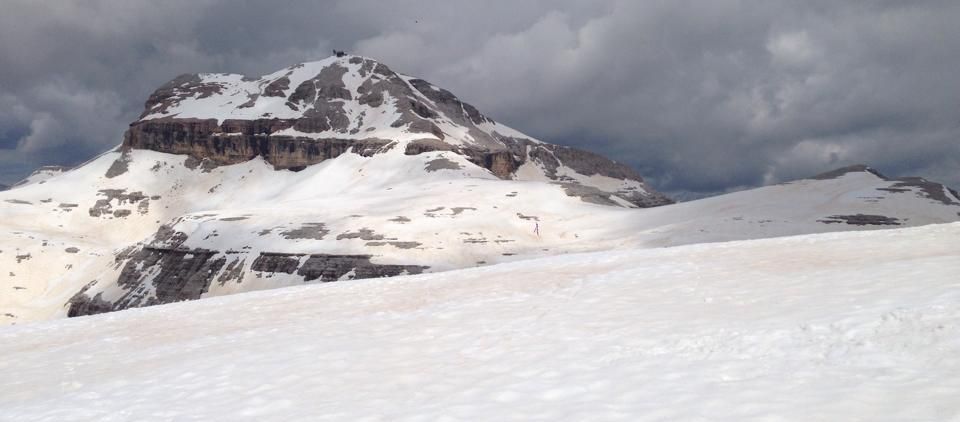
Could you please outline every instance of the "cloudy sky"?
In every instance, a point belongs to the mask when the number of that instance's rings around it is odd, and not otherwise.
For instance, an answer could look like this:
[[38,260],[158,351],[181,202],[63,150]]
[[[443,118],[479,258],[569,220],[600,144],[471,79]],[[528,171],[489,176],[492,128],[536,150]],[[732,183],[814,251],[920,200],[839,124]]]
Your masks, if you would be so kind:
[[66,1],[0,0],[0,183],[14,182],[41,164],[75,165],[121,142],[123,130],[141,112],[145,99],[156,87],[182,73],[227,72],[261,75],[298,62],[324,58],[334,47],[378,59],[399,72],[419,76],[448,89],[493,118],[543,140],[588,149],[637,167],[657,188],[681,197],[693,197],[794,179],[851,163],[867,163],[890,175],[918,175],[960,186],[960,1],[729,1],[725,0],[605,1],[217,1]]

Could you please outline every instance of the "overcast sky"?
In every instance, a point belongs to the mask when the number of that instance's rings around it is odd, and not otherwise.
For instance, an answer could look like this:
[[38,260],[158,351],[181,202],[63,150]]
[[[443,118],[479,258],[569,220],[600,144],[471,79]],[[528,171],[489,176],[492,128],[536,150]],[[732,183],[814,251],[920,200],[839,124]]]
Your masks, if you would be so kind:
[[299,62],[324,58],[334,47],[380,60],[396,71],[421,77],[448,89],[489,116],[543,140],[592,150],[635,166],[656,188],[685,198],[789,180],[853,163],[866,163],[892,176],[918,175],[960,186],[960,1],[728,1],[724,0],[612,1],[211,1],[65,1],[0,0],[0,184],[16,181],[37,166],[47,164],[75,165],[121,142],[124,128],[138,116],[150,91],[181,73],[228,72],[261,75]]

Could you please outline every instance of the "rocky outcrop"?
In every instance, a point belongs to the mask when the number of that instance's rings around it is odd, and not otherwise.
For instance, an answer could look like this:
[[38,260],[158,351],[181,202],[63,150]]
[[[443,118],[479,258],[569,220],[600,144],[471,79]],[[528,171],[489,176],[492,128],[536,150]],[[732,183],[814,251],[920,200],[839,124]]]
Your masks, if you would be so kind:
[[218,125],[215,119],[200,120],[196,119],[163,119],[138,122],[131,125],[124,139],[124,148],[145,149],[174,154],[188,155],[199,160],[206,160],[218,165],[228,165],[248,161],[259,156],[278,169],[299,169],[340,155],[347,152],[353,152],[365,156],[371,156],[390,141],[379,139],[350,140],[346,139],[317,139],[271,135],[276,131],[291,127],[318,124],[316,120],[293,121],[276,119],[247,121],[227,120]]
[[545,176],[563,186],[568,195],[579,197],[585,201],[605,205],[621,205],[610,197],[616,195],[641,208],[660,206],[673,203],[671,199],[651,189],[641,189],[636,186],[614,191],[605,191],[593,186],[585,185],[568,176],[560,175],[558,171],[562,166],[584,176],[598,175],[620,180],[636,182],[638,186],[645,186],[642,177],[630,167],[605,158],[600,155],[570,147],[538,142],[527,139],[497,136],[502,145],[500,149],[488,150],[464,146],[453,146],[436,140],[421,140],[408,143],[405,153],[409,155],[415,155],[430,151],[451,151],[464,156],[473,163],[488,170],[501,179],[509,180],[514,178],[518,169],[529,161],[543,169]]
[[296,274],[303,277],[304,282],[315,281],[329,282],[344,279],[359,279],[389,277],[405,274],[418,274],[429,268],[428,266],[407,265],[375,264],[371,262],[372,255],[305,254],[273,253],[263,252],[254,260],[251,270],[258,272]]
[[[190,236],[175,229],[176,219],[172,225],[163,225],[149,242],[120,252],[115,256],[116,266],[120,271],[116,281],[108,280],[101,284],[99,280],[87,284],[66,303],[68,316],[81,316],[202,298],[212,287],[230,284],[242,284],[247,277],[267,279],[279,276],[292,276],[285,283],[320,281],[325,282],[356,279],[385,277],[421,273],[430,267],[419,265],[379,264],[371,261],[374,256],[367,254],[345,254],[262,252],[252,254],[245,251],[229,250],[223,251],[183,246]],[[294,239],[322,239],[327,232],[321,223],[308,223],[297,229],[282,234]],[[355,238],[377,237],[362,231]],[[344,240],[354,239],[353,235],[345,234]]]
[[845,223],[851,225],[858,225],[862,226],[867,225],[900,225],[899,219],[894,217],[890,217],[879,215],[856,214],[854,215],[833,215],[817,221],[826,224]]
[[[68,316],[72,317],[198,299],[207,293],[213,284],[242,283],[245,275],[246,253],[231,251],[225,252],[194,248],[173,248],[145,246],[126,256],[117,257],[123,267],[116,283],[112,285],[114,299],[107,301],[103,290],[92,296],[87,292],[93,284],[87,286],[68,301]],[[277,274],[297,276],[303,282],[317,281],[328,282],[343,280],[386,277],[408,274],[419,274],[430,267],[417,265],[376,264],[371,262],[372,255],[304,254],[273,252],[260,252],[249,267],[249,273],[258,278],[270,278]]]

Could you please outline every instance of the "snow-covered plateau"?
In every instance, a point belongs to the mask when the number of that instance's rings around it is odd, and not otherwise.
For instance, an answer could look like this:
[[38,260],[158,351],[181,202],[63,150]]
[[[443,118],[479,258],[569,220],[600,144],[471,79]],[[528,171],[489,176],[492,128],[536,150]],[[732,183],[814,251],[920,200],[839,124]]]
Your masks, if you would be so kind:
[[369,421],[583,420],[946,421],[960,418],[960,222],[890,230],[832,233],[649,249],[635,249],[556,256],[446,272],[284,288],[0,329],[0,421],[364,420]]

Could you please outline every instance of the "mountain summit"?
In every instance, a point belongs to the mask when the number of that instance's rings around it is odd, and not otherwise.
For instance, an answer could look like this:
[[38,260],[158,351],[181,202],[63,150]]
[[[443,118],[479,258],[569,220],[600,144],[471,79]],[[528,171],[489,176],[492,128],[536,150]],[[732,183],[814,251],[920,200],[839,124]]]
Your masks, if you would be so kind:
[[[125,147],[192,156],[208,166],[236,164],[259,156],[278,169],[298,170],[348,152],[371,156],[397,149],[408,155],[450,150],[501,179],[549,181],[563,186],[570,195],[601,204],[642,207],[658,206],[673,202],[648,186],[632,168],[588,152],[538,141],[489,118],[448,91],[422,80],[396,73],[383,64],[368,58],[346,55],[292,66],[256,79],[234,74],[183,74],[151,94],[141,118],[132,124],[123,143]],[[453,166],[447,159],[430,163],[431,169]]]

